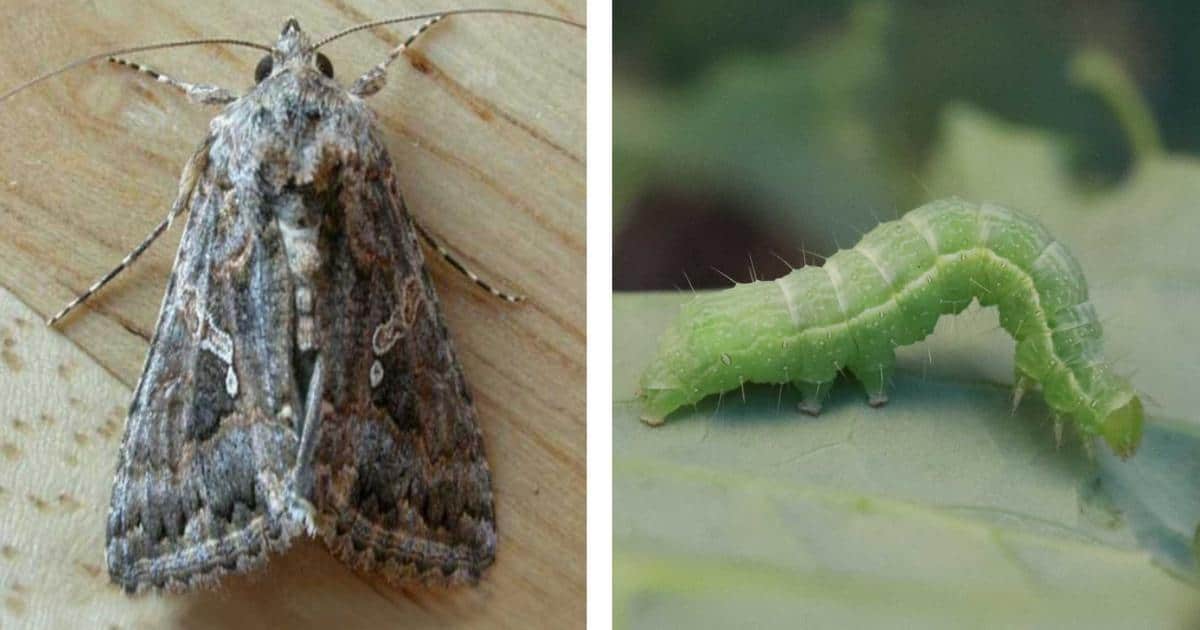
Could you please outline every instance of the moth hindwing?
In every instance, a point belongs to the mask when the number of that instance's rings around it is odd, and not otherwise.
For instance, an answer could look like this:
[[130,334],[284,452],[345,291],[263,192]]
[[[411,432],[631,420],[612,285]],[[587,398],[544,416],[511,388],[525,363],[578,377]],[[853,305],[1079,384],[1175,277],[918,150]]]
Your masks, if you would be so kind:
[[496,542],[491,481],[475,409],[441,314],[418,241],[418,230],[404,205],[383,139],[363,98],[381,87],[385,61],[347,90],[332,79],[333,68],[292,18],[287,21],[277,43],[256,69],[257,85],[240,98],[220,89],[161,78],[200,101],[226,104],[184,171],[172,217],[186,209],[189,215],[144,369],[129,412],[108,515],[106,559],[112,579],[131,592],[148,588],[179,590],[257,567],[302,531],[321,537],[338,557],[357,568],[380,571],[392,580],[472,584],[493,560]]

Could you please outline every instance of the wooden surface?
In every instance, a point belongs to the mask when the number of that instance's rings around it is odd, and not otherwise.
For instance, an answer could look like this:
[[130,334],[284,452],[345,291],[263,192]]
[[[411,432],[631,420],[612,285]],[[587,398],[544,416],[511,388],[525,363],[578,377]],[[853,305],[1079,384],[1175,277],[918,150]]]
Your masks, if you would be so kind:
[[[410,210],[488,279],[530,297],[524,305],[503,304],[475,288],[439,261],[429,260],[455,342],[477,402],[497,494],[498,557],[478,588],[452,589],[396,588],[343,567],[317,542],[300,542],[256,575],[226,579],[218,590],[180,596],[127,598],[108,583],[103,557],[103,527],[125,410],[138,378],[183,222],[86,308],[52,331],[40,322],[115,263],[166,214],[184,161],[203,136],[212,111],[138,75],[100,64],[55,79],[0,105],[0,506],[0,627],[390,627],[443,625],[568,627],[583,625],[585,594],[585,234],[585,33],[565,26],[505,16],[467,16],[448,19],[422,38],[417,50],[392,66],[387,87],[373,98]],[[321,34],[371,18],[450,7],[445,3],[330,0],[308,3],[301,10],[276,1],[186,3],[115,1],[39,2],[20,0],[0,7],[0,90],[81,55],[123,45],[222,34],[273,44],[286,15],[295,14],[306,31]],[[243,90],[251,83],[257,51],[200,47],[134,57],[181,78]],[[416,25],[340,39],[324,49],[344,83],[374,64]],[[496,1],[473,6],[511,6],[585,20],[583,0]]]

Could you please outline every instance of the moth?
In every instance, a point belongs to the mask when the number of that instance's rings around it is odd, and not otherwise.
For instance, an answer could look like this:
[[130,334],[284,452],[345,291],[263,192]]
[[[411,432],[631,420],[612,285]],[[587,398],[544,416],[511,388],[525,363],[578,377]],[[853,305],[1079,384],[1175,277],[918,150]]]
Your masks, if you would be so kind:
[[[346,29],[315,42],[289,17],[273,47],[235,39],[194,40],[127,48],[79,60],[0,95],[0,102],[31,85],[93,60],[108,58],[182,91],[197,102],[224,106],[181,174],[178,196],[164,221],[116,267],[49,321],[55,323],[130,264],[184,211],[189,215],[144,368],[128,414],[106,527],[106,561],[111,579],[131,593],[148,589],[176,591],[213,583],[223,574],[251,571],[302,533],[322,538],[335,555],[358,570],[379,571],[393,582],[474,583],[494,559],[497,538],[490,473],[471,396],[427,272],[419,239],[424,239],[457,269],[501,299],[518,300],[493,288],[455,259],[416,222],[405,207],[381,133],[364,99],[384,87],[387,67],[426,30],[447,16],[481,12],[523,15],[584,27],[556,16],[501,9],[470,9],[375,21]],[[115,55],[174,47],[214,43],[258,48],[266,53],[255,69],[255,84],[241,97],[220,87],[186,83]],[[428,21],[347,89],[334,78],[333,64],[318,48],[356,31],[416,19]]]
[[1027,214],[990,204],[975,204],[953,199],[930,203],[873,229],[853,248],[837,252],[820,267],[802,267],[779,279],[741,284],[721,292],[698,295],[683,306],[680,317],[662,337],[656,356],[641,377],[639,391],[644,407],[643,421],[656,426],[677,408],[748,383],[793,384],[801,394],[800,410],[816,416],[837,375],[846,370],[861,382],[873,407],[887,403],[886,387],[895,367],[894,349],[928,337],[941,315],[961,313],[974,299],[984,306],[998,306],[1001,326],[1016,340],[1016,404],[1027,387],[1040,383],[1046,401],[1056,414],[1072,418],[1083,435],[1100,435],[1117,454],[1127,458],[1140,443],[1143,418],[1142,402],[1127,378],[1115,373],[1103,355],[1102,330],[1080,267],[1065,247]]

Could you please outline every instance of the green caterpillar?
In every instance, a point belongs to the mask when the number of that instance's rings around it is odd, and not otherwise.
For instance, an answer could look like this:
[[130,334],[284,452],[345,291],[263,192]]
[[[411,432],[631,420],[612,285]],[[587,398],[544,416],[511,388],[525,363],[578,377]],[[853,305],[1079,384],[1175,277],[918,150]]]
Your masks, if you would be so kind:
[[801,410],[816,415],[839,370],[849,370],[863,385],[873,406],[887,402],[885,386],[894,370],[894,348],[913,343],[931,334],[940,315],[959,313],[975,298],[984,306],[998,305],[1001,326],[1016,339],[1017,395],[1030,383],[1040,383],[1049,407],[1074,420],[1083,434],[1100,436],[1123,458],[1136,451],[1141,435],[1144,409],[1129,380],[1115,373],[1103,358],[1100,326],[1078,263],[1036,220],[1024,214],[990,204],[977,205],[954,199],[930,203],[871,230],[855,248],[839,251],[819,267],[804,267],[776,280],[741,284],[721,292],[699,295],[683,306],[681,316],[662,338],[656,357],[642,376],[639,393],[644,402],[643,421],[660,425],[673,410],[711,395],[741,387],[746,383],[792,383],[802,394]]

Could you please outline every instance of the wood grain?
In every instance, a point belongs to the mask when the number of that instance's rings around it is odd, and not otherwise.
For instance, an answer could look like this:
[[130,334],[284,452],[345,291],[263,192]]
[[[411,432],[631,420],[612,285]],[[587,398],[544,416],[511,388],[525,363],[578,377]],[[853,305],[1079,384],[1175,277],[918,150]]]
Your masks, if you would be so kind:
[[[302,542],[257,574],[225,580],[218,590],[181,596],[128,599],[108,584],[103,565],[103,524],[126,404],[140,371],[181,231],[181,221],[130,270],[54,332],[39,323],[114,264],[166,214],[183,164],[203,135],[213,111],[133,73],[99,63],[40,85],[0,105],[0,287],[0,359],[0,627],[63,627],[87,620],[100,627],[430,626],[582,626],[585,596],[585,332],[585,34],[561,25],[507,16],[464,16],[443,21],[390,70],[388,86],[373,98],[409,207],[418,218],[493,283],[530,297],[515,307],[489,297],[437,260],[429,260],[452,334],[479,407],[497,495],[498,557],[479,587],[453,590],[395,587],[343,567],[318,543]],[[366,19],[454,7],[432,2],[325,0],[296,9],[283,2],[20,2],[0,7],[0,90],[82,55],[125,45],[220,34],[272,44],[286,16],[294,14],[306,30],[321,35]],[[180,78],[243,90],[251,83],[257,52],[204,46],[134,57]],[[414,24],[347,37],[324,48],[342,82],[352,81],[415,28]],[[585,20],[584,0],[473,3],[529,9]]]

